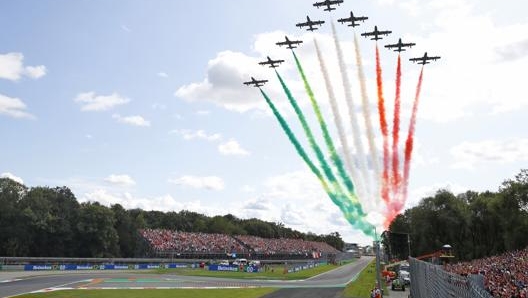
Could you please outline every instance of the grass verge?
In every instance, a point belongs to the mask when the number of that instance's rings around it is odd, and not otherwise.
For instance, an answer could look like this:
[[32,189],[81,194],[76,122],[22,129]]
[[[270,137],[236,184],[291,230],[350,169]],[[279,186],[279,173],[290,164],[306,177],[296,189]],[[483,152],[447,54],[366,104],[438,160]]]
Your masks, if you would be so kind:
[[25,294],[17,297],[18,298],[97,298],[167,298],[171,297],[186,298],[200,298],[204,297],[219,298],[230,298],[234,297],[241,298],[257,298],[277,290],[272,288],[247,288],[245,289],[172,289],[168,290],[164,289],[156,290],[67,290],[44,293]]
[[[376,283],[376,273],[375,260],[374,260],[361,272],[356,280],[348,284],[343,293],[343,297],[354,298],[369,298],[371,290],[373,289]],[[383,282],[384,293],[388,293],[387,289]]]
[[207,269],[160,269],[153,271],[153,273],[160,274],[173,274],[193,276],[199,276],[216,277],[240,279],[258,279],[281,280],[295,280],[306,279],[337,268],[337,266],[329,264],[327,265],[321,265],[313,268],[291,273],[284,273],[284,266],[273,266],[268,270],[264,272],[253,273],[241,272],[208,271]]

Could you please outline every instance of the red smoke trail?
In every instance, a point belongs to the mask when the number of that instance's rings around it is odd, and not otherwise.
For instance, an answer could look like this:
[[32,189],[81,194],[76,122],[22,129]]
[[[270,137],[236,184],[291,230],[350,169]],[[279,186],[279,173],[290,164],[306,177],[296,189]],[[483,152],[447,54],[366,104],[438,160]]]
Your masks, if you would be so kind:
[[403,187],[403,195],[401,199],[394,202],[389,206],[388,215],[386,219],[386,226],[396,217],[404,206],[406,199],[407,199],[409,178],[410,164],[412,155],[416,120],[417,113],[421,88],[422,84],[423,76],[423,67],[422,67],[418,81],[412,112],[407,139],[405,144],[404,155],[404,164]]
[[400,111],[401,103],[400,99],[401,85],[401,58],[399,53],[398,55],[396,77],[396,91],[394,111],[393,126],[392,139],[393,137],[392,152],[392,175],[391,179],[392,185],[393,200],[397,200],[401,194],[400,190],[401,176],[399,172],[399,158],[398,145],[399,141],[400,119]]
[[384,100],[383,93],[382,76],[382,72],[380,62],[379,51],[377,43],[376,46],[376,74],[377,84],[378,106],[379,115],[381,132],[383,137],[383,169],[382,180],[381,195],[386,204],[390,204],[389,191],[389,155],[388,132],[388,127],[386,117],[385,105]]

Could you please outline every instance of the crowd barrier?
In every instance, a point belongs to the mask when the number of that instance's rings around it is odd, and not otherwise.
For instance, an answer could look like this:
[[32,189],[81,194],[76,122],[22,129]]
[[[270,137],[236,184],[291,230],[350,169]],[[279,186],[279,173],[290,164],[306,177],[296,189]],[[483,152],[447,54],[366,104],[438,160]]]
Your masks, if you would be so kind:
[[467,277],[444,271],[440,265],[436,265],[422,261],[413,258],[409,258],[412,284],[411,289],[411,298],[493,298],[483,287],[483,283],[482,276],[472,275]]

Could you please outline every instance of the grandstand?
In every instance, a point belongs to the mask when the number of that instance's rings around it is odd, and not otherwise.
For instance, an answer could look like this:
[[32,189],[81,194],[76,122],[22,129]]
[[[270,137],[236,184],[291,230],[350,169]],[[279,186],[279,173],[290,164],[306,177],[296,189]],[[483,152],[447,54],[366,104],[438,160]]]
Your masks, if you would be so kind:
[[151,255],[159,257],[168,256],[176,256],[180,258],[190,258],[203,257],[220,258],[227,255],[232,256],[244,256],[249,258],[270,259],[281,259],[316,258],[325,257],[330,254],[335,254],[340,252],[338,250],[324,242],[308,241],[301,239],[287,239],[289,238],[270,239],[247,235],[239,235],[231,236],[223,234],[194,233],[190,232],[174,231],[163,229],[143,229],[139,231],[141,236],[149,246]]

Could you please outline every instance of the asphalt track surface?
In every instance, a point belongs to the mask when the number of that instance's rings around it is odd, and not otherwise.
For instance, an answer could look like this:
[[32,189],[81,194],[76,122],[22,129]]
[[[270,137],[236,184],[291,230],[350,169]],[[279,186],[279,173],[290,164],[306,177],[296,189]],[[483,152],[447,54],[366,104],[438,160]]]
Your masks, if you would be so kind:
[[[357,276],[368,264],[373,259],[369,257],[363,257],[354,262],[305,280],[291,280],[287,281],[277,280],[216,278],[212,277],[186,276],[171,274],[158,275],[133,272],[99,272],[95,271],[77,272],[67,272],[56,274],[49,272],[0,272],[0,297],[10,297],[38,291],[48,291],[64,289],[127,289],[162,288],[166,289],[189,288],[234,288],[257,287],[271,287],[281,289],[264,297],[269,298],[292,297],[313,298],[338,297],[345,285]],[[37,274],[30,276],[26,274]]]

